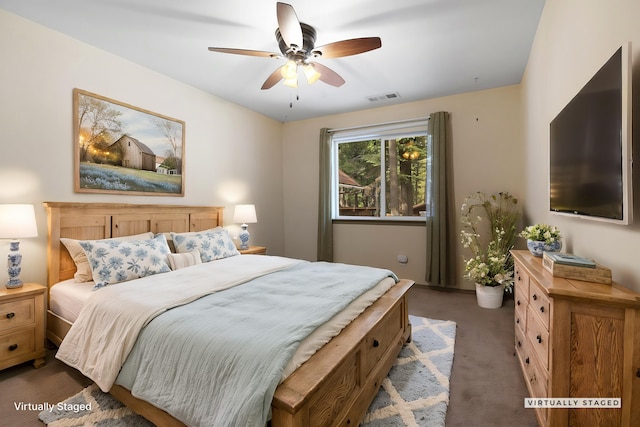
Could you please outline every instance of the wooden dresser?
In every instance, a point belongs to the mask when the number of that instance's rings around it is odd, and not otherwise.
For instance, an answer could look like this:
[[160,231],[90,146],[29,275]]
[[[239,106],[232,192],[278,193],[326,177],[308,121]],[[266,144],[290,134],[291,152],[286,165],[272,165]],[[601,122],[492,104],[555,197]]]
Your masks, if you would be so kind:
[[527,251],[512,251],[515,262],[515,348],[531,398],[621,398],[621,408],[534,408],[541,426],[640,426],[640,295],[615,283],[610,285],[559,278],[544,269],[540,258],[534,257]]

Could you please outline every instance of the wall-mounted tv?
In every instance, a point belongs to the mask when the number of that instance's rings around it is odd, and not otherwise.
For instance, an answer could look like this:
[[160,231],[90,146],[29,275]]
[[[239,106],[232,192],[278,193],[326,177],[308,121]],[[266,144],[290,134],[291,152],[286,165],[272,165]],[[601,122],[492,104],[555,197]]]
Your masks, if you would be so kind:
[[550,123],[550,179],[549,184],[550,210],[556,213],[621,224],[631,224],[633,210],[632,187],[631,92],[631,44],[619,48],[591,79]]

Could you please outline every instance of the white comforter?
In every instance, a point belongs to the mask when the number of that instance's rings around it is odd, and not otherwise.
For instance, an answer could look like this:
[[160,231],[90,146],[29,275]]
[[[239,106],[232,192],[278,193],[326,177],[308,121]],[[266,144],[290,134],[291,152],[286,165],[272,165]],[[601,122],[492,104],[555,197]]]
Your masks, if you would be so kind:
[[[62,343],[56,355],[58,359],[75,368],[94,381],[105,392],[109,391],[136,340],[141,329],[151,320],[159,314],[171,308],[191,302],[203,296],[229,288],[266,274],[284,269],[304,261],[272,256],[253,256],[256,261],[248,264],[241,259],[251,255],[242,255],[195,266],[168,273],[151,276],[110,286],[97,290],[87,303]],[[197,280],[203,277],[214,277],[218,280]]]

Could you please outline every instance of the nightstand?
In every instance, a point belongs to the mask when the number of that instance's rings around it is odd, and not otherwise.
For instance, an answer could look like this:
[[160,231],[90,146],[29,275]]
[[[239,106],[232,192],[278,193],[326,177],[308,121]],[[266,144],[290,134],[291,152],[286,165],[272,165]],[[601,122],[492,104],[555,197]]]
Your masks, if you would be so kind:
[[34,368],[39,368],[45,364],[45,350],[44,346],[45,336],[45,296],[47,288],[41,285],[32,283],[25,283],[21,288],[9,289],[0,286],[0,370],[32,359]]
[[240,254],[251,254],[262,255],[266,255],[267,248],[262,246],[249,246],[249,248],[247,249],[239,249]]

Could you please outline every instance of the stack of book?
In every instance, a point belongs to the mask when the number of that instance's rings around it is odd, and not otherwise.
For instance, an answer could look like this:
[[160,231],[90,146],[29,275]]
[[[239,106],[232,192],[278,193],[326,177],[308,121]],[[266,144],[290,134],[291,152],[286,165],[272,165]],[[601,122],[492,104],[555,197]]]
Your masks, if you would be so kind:
[[555,276],[571,279],[608,284],[612,284],[611,274],[611,270],[599,264],[592,260],[571,254],[552,252],[544,252],[542,262],[544,268]]

